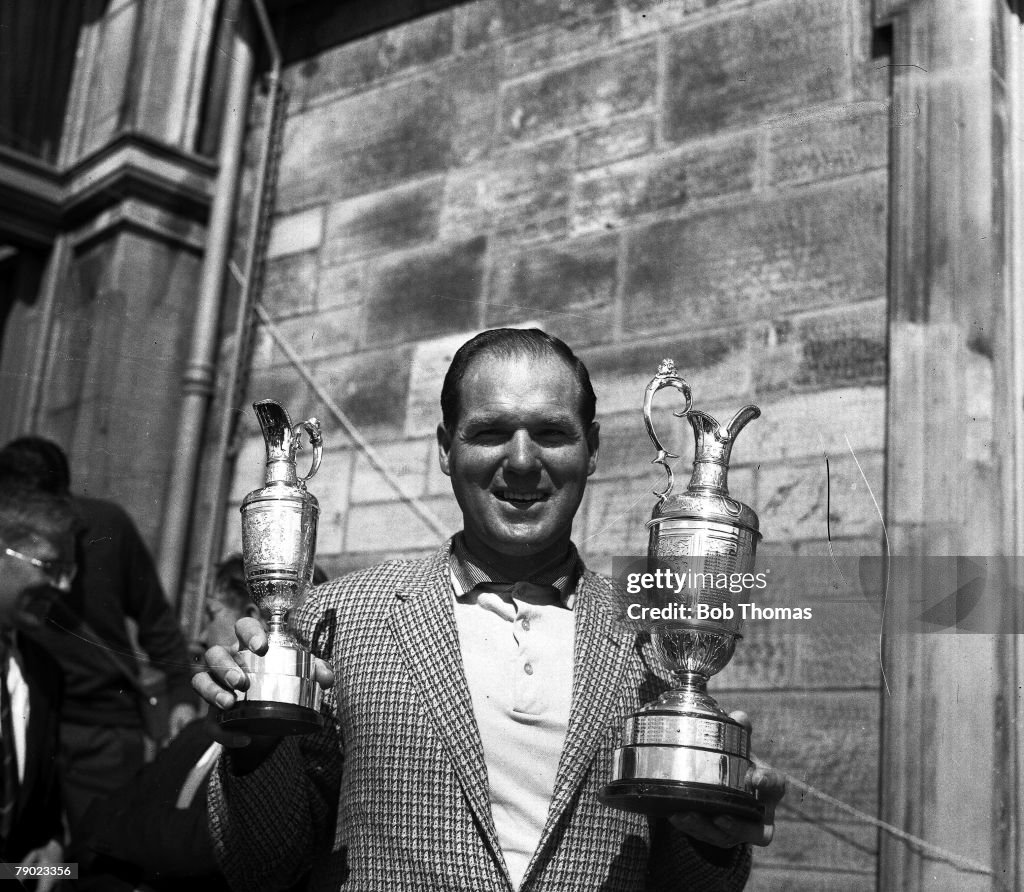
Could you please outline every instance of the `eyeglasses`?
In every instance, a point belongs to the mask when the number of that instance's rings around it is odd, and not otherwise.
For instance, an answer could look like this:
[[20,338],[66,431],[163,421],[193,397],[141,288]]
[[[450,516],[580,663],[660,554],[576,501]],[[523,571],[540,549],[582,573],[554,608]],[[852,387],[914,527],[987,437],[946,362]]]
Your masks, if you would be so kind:
[[54,587],[64,592],[69,591],[77,570],[76,564],[64,562],[57,560],[45,560],[30,556],[5,546],[4,551],[6,555],[26,562],[40,569],[47,577]]

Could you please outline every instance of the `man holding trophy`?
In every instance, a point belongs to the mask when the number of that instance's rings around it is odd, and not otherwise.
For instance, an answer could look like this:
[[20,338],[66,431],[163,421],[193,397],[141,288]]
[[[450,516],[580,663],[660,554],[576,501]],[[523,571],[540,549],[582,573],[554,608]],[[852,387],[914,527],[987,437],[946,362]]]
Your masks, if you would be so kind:
[[[594,393],[586,369],[564,343],[537,330],[486,331],[459,348],[444,381],[438,455],[462,511],[465,528],[428,559],[390,562],[316,587],[294,617],[295,638],[318,649],[309,672],[322,691],[322,728],[303,735],[217,721],[246,699],[253,660],[214,646],[205,654],[209,670],[195,677],[193,686],[211,706],[210,732],[228,748],[210,783],[210,824],[219,860],[233,888],[278,889],[311,868],[310,889],[395,890],[734,890],[743,888],[750,868],[750,844],[767,845],[784,784],[778,773],[753,769],[742,782],[760,806],[753,819],[680,804],[658,813],[598,799],[611,778],[624,720],[671,686],[644,635],[621,621],[621,599],[612,581],[586,570],[570,539],[572,523],[599,455]],[[242,650],[265,654],[269,640],[256,619],[242,619],[235,628]]]

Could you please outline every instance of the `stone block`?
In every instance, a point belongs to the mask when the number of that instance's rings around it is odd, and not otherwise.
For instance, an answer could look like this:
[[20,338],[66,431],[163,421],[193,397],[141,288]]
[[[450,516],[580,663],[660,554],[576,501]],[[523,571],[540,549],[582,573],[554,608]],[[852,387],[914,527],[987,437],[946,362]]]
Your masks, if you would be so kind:
[[801,350],[801,363],[795,382],[797,386],[824,387],[885,384],[887,371],[887,302],[883,299],[801,319],[797,326]]
[[[762,868],[755,852],[754,861],[754,869],[749,882],[745,888],[746,892],[877,892],[878,887],[874,871],[853,873],[819,870],[797,871],[787,867],[766,866]],[[864,863],[873,867],[873,856],[865,856]]]
[[378,264],[368,285],[365,301],[367,309],[367,344],[373,347],[433,337],[456,331],[464,331],[476,324],[480,314],[479,302],[482,297],[484,257],[488,241],[483,237],[386,259]]
[[575,542],[586,554],[599,554],[619,556],[641,556],[647,554],[648,534],[644,524],[650,519],[654,498],[648,489],[638,485],[637,480],[630,478],[592,480],[587,489],[585,523],[585,537]]
[[573,24],[603,17],[615,11],[615,0],[500,0],[501,15],[505,34],[511,36],[548,26]]
[[652,116],[644,114],[611,121],[596,127],[590,128],[578,134],[577,143],[576,166],[577,170],[583,170],[642,155],[651,150],[655,142],[655,123]]
[[239,504],[248,493],[265,485],[266,450],[263,436],[258,434],[245,437],[235,458],[229,498],[232,503]]
[[285,342],[301,357],[307,361],[353,351],[362,341],[363,308],[356,304],[350,304],[321,311],[313,315],[296,316],[278,322],[278,329]]
[[670,37],[664,114],[666,139],[677,143],[731,127],[742,126],[813,105],[843,99],[850,89],[849,54],[845,29],[836,25],[847,16],[843,0],[824,0],[811,6],[793,0],[783,4],[763,5],[754,13],[738,12],[677,33]]
[[403,428],[405,419],[405,403],[409,377],[409,365],[412,353],[411,348],[393,348],[388,350],[376,351],[332,358],[319,361],[314,365],[317,379],[352,421],[365,434],[376,432],[383,435]]
[[773,690],[793,686],[799,683],[799,649],[801,642],[799,638],[775,624],[764,623],[755,632],[745,628],[743,640],[738,644],[733,658],[712,683],[713,690],[721,685],[724,690],[728,687]]
[[414,346],[411,359],[406,416],[405,436],[432,435],[441,420],[440,395],[444,377],[455,353],[461,345],[478,333],[479,329],[471,329],[456,334],[421,340]]
[[259,425],[251,408],[252,402],[265,399],[273,399],[282,404],[290,414],[304,418],[316,413],[312,411],[314,396],[309,387],[294,368],[289,365],[277,365],[262,369],[254,369],[248,381],[246,398],[242,404],[241,428],[243,436],[261,436]]
[[862,101],[816,110],[801,118],[784,117],[768,126],[769,142],[769,179],[772,184],[813,182],[886,167],[888,161],[889,119],[888,103],[880,101]]
[[367,269],[366,262],[359,261],[338,266],[320,269],[316,302],[317,308],[321,310],[341,305],[361,303],[366,285]]
[[572,224],[575,231],[619,227],[638,215],[682,207],[694,201],[753,189],[757,152],[755,137],[749,136],[642,159],[627,161],[579,174],[575,179],[576,197]]
[[754,341],[753,361],[759,400],[775,399],[779,391],[833,388],[851,386],[868,386],[885,382],[887,371],[887,303],[883,299],[865,302],[796,319],[788,318],[773,321],[758,327]]
[[600,444],[598,466],[592,481],[609,478],[640,478],[645,482],[631,484],[636,490],[645,485],[650,490],[657,488],[665,475],[650,463],[655,454],[655,449],[648,436],[640,412],[636,411],[612,415],[599,412],[600,434]]
[[[840,631],[801,636],[798,643],[798,684],[807,687],[819,686],[832,688],[857,687],[862,688],[878,686],[881,675],[878,653],[878,636],[881,626],[880,620],[874,634],[844,634]],[[855,617],[858,627],[865,624],[865,613],[860,609]]]
[[267,251],[267,259],[271,260],[288,255],[316,250],[320,246],[323,236],[323,207],[314,207],[302,212],[277,217],[272,224]]
[[504,54],[504,78],[511,79],[526,76],[555,65],[563,65],[567,59],[583,54],[592,55],[613,46],[618,36],[618,20],[616,16],[611,15],[603,17],[573,20],[561,26],[541,30],[507,45]]
[[327,211],[326,240],[323,256],[325,265],[339,265],[370,254],[406,249],[433,240],[437,235],[443,184],[440,178],[353,198],[331,205]]
[[[839,871],[860,874],[859,881],[863,882],[864,873],[874,877],[874,858],[877,853],[877,831],[870,826],[842,819],[841,815],[835,814],[826,827],[800,820],[803,808],[798,791],[789,791],[777,815],[776,833],[771,846],[758,851],[755,861],[755,874],[769,867],[788,867],[800,870]],[[831,884],[815,888],[832,889]]]
[[303,109],[324,95],[365,89],[380,81],[415,67],[433,64],[450,55],[453,47],[453,19],[451,11],[420,17],[408,22],[353,41],[348,41],[307,58],[302,64],[288,67],[287,82],[293,102]]
[[[877,814],[880,711],[877,691],[807,692],[728,692],[720,686],[714,689],[714,697],[725,710],[742,709],[748,713],[753,725],[752,752],[757,758],[854,807],[872,814]],[[796,804],[808,818],[836,817],[832,806],[791,789],[786,801]]]
[[594,239],[570,241],[521,251],[495,262],[485,316],[485,327],[496,327],[520,321],[525,316],[541,320],[541,327],[553,334],[568,337],[574,346],[608,339],[612,330],[617,268],[617,240],[613,237],[599,237]]
[[286,211],[326,200],[334,200],[377,191],[410,179],[444,171],[450,162],[453,115],[451,94],[436,78],[426,77],[334,100],[290,117],[286,123],[276,205]]
[[[320,470],[316,476],[308,485],[310,490],[318,500],[320,511],[317,535],[317,553],[336,554],[342,550],[346,519],[350,509],[350,491],[352,472],[353,452],[345,448],[334,448],[334,444],[343,442],[342,438],[331,431],[332,441],[325,440],[325,449]],[[300,474],[305,474],[306,458],[300,454],[299,462]]]
[[748,440],[750,456],[762,463],[780,462],[791,463],[801,458],[830,456],[830,460],[844,455],[849,456],[851,448],[858,453],[885,449],[886,397],[883,385],[861,388],[843,388],[794,396],[781,396],[761,403],[762,417],[750,425],[744,436]]
[[454,29],[456,50],[464,52],[471,52],[483,46],[493,43],[501,37],[502,27],[499,0],[477,0],[477,2],[460,5],[454,9]]
[[584,61],[573,66],[514,83],[506,87],[502,97],[503,136],[510,141],[535,140],[549,134],[600,122],[621,114],[652,108],[654,103],[656,71],[656,49],[652,44],[631,47],[618,53]]
[[314,310],[316,305],[317,281],[317,262],[315,253],[308,252],[286,256],[267,262],[261,299],[272,316],[276,318]]
[[771,200],[695,214],[687,218],[656,223],[630,233],[625,289],[628,299],[624,324],[639,331],[665,331],[684,318],[693,329],[714,327],[805,310],[846,305],[885,294],[887,275],[887,198],[884,177],[873,177],[832,187],[779,195]]
[[365,552],[395,551],[397,547],[404,556],[406,549],[432,549],[440,545],[443,539],[462,529],[461,513],[453,497],[441,497],[422,501],[424,505],[436,516],[445,531],[443,536],[431,528],[406,504],[395,502],[353,505],[349,512],[346,538],[344,549],[354,553]]
[[[418,498],[424,496],[428,456],[436,461],[434,452],[436,448],[434,440],[418,439],[387,443],[372,444],[378,458],[409,496]],[[396,501],[402,498],[386,480],[380,472],[375,469],[364,452],[360,451],[357,457],[352,485],[351,496],[353,503]]]
[[[724,331],[689,337],[675,334],[687,321],[681,317],[677,324],[666,326],[669,335],[640,341],[634,340],[640,333],[634,329],[625,332],[632,342],[587,352],[584,356],[598,397],[598,415],[625,412],[633,414],[639,421],[645,388],[655,374],[662,358],[673,358],[681,375],[691,387],[696,406],[705,408],[721,401],[735,402],[735,409],[751,398],[753,387],[751,372],[752,350],[746,330]],[[653,404],[656,417],[662,418],[661,411],[679,411],[684,405],[681,395],[674,391],[660,391]],[[673,426],[680,423],[671,421],[665,416],[665,423]]]
[[649,34],[672,30],[686,23],[689,17],[707,7],[722,6],[727,5],[719,0],[622,0],[619,12],[621,33],[624,39],[631,39]]
[[841,455],[829,460],[827,468],[824,457],[817,461],[802,463],[791,462],[784,465],[761,463],[757,476],[756,504],[764,536],[785,541],[806,540],[826,541],[829,537],[862,537],[874,535],[881,537],[882,523],[879,511],[883,504],[884,484],[884,458],[879,452],[865,452],[857,456],[860,466],[853,456]]
[[444,69],[443,76],[451,95],[451,113],[453,117],[451,132],[451,165],[468,165],[486,157],[498,141],[499,74],[496,55],[485,50],[452,63]]
[[492,157],[491,161],[449,173],[441,229],[443,239],[464,238],[482,231],[493,231],[504,237],[525,240],[564,234],[567,227],[571,179],[572,147],[569,140],[555,140],[521,150],[512,150]]

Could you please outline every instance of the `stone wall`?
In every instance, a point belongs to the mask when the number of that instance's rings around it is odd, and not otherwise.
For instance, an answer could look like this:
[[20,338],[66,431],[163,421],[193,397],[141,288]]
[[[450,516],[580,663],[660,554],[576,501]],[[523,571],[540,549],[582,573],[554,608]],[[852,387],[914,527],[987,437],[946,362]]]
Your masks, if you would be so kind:
[[[765,554],[823,554],[828,544],[847,553],[877,553],[880,546],[885,411],[888,152],[888,58],[871,33],[869,0],[702,2],[698,0],[477,0],[348,43],[332,43],[345,24],[327,11],[284,20],[289,102],[263,300],[285,336],[398,477],[450,532],[460,528],[457,507],[437,466],[434,441],[441,376],[455,348],[482,327],[533,322],[568,341],[589,364],[597,391],[604,447],[573,534],[588,564],[607,571],[615,554],[643,553],[653,488],[662,485],[639,413],[643,390],[663,356],[675,357],[700,406],[726,421],[746,401],[764,410],[736,446],[730,488],[760,514]],[[812,638],[780,632],[746,639],[713,688],[725,706],[751,712],[759,756],[866,812],[877,812],[879,733],[877,640]],[[397,555],[428,554],[440,537],[385,485],[268,336],[260,331],[248,396],[280,399],[294,416],[323,418],[328,449],[313,489],[323,506],[319,559],[332,574]],[[874,889],[876,833],[793,791],[781,813],[775,845],[757,854],[752,890]],[[263,449],[251,414],[235,468],[224,550],[238,545],[237,504],[262,478]],[[672,434],[686,459],[691,450],[679,429]]]

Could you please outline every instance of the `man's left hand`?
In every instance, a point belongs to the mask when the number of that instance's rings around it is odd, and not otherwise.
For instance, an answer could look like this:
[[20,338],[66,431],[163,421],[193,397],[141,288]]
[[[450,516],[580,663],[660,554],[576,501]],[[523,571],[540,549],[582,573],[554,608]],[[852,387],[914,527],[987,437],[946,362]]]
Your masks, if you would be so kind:
[[[774,769],[757,767],[751,770],[749,777],[750,786],[756,793],[758,801],[764,805],[764,818],[762,822],[740,820],[726,815],[715,816],[694,812],[681,812],[670,817],[670,821],[675,827],[693,838],[720,848],[730,848],[745,843],[760,846],[768,846],[773,839],[775,807],[785,794],[786,785],[784,773]],[[745,727],[749,735],[751,729],[749,717],[742,711],[730,712],[730,717]]]
[[766,847],[773,839],[775,807],[785,794],[785,775],[774,769],[754,768],[750,776],[751,786],[756,791],[759,802],[764,804],[765,813],[763,822],[741,820],[725,815],[714,816],[695,812],[683,812],[670,816],[669,821],[680,831],[695,839],[723,849],[746,843]]
[[[63,846],[56,840],[50,840],[48,843],[27,853],[21,862],[21,866],[53,867],[63,862]],[[38,892],[49,892],[54,889],[61,880],[61,876],[51,875],[39,875],[35,887]]]
[[169,738],[173,740],[185,726],[197,718],[197,710],[191,703],[178,703],[172,707],[169,717]]

